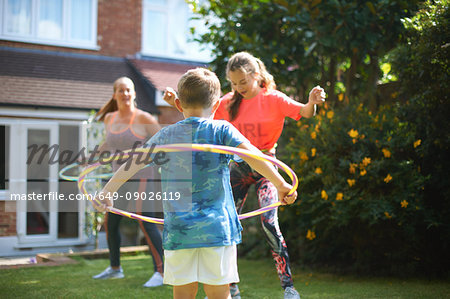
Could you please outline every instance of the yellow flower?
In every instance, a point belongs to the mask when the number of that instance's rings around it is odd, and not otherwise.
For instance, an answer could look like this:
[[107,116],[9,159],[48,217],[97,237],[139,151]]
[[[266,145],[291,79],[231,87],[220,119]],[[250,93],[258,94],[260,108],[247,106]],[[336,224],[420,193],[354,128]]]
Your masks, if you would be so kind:
[[349,169],[349,173],[353,174],[355,173],[357,164],[355,163],[350,163]]
[[344,97],[344,94],[342,93],[341,92],[338,96],[338,100],[341,101],[343,101]]
[[362,102],[361,105],[360,103],[357,109],[357,111],[362,111],[363,107],[363,106]]
[[336,200],[338,201],[343,200],[343,193],[339,192],[336,194]]
[[360,175],[362,176],[366,175],[367,171],[364,169],[360,171]]
[[347,182],[350,187],[352,187],[355,183],[356,181],[353,179],[347,179]]
[[292,142],[295,140],[293,139],[295,138],[291,137],[288,139]]
[[312,148],[311,151],[311,157],[314,157],[316,154],[316,148]]
[[334,115],[334,111],[331,110],[327,112],[327,118],[331,119],[331,117],[332,119]]
[[404,208],[406,208],[407,207],[409,203],[405,200],[404,199],[401,203],[401,207]]
[[317,135],[317,134],[314,130],[310,135],[312,139],[316,139]]
[[384,148],[383,147],[382,151],[385,158],[389,158],[391,157],[391,153],[388,149]]
[[384,214],[386,218],[390,219],[393,217],[386,211],[385,210]]
[[363,165],[366,166],[370,164],[371,162],[371,158],[367,157],[365,157],[362,162]]
[[348,133],[349,136],[353,138],[356,138],[358,135],[358,131],[353,129],[351,129]]
[[308,229],[306,237],[307,239],[312,240],[316,238],[316,236],[315,232],[312,231]]
[[302,151],[299,153],[299,155],[301,160],[305,161],[308,160],[308,157],[306,153]]
[[323,173],[320,167],[317,167],[315,171],[316,174],[322,174]]
[[418,147],[421,143],[421,139],[418,139],[418,140],[414,142],[414,148]]
[[321,198],[325,200],[329,199],[328,198],[328,195],[325,190],[322,190],[321,193]]
[[391,175],[389,174],[384,178],[384,182],[387,183],[388,183],[393,179]]
[[357,140],[356,139],[352,139],[353,144],[356,144]]

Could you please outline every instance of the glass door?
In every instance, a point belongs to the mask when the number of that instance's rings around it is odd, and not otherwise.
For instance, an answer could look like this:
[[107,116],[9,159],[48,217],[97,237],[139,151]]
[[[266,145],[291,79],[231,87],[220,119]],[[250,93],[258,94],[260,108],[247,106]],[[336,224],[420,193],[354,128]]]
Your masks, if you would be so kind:
[[28,123],[23,123],[16,127],[18,140],[18,157],[20,173],[20,191],[22,195],[27,195],[17,203],[18,230],[19,244],[41,243],[44,242],[56,241],[58,228],[57,226],[58,218],[58,202],[56,199],[58,192],[58,155],[59,148],[58,141],[58,124],[55,122],[32,122]]

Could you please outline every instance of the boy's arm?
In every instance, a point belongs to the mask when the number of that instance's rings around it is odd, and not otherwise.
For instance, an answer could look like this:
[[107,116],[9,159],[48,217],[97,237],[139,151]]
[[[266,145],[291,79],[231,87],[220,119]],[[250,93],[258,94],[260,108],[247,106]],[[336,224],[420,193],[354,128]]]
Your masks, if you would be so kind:
[[132,158],[131,163],[127,162],[121,165],[122,166],[118,169],[96,197],[97,200],[104,202],[104,205],[93,205],[97,210],[101,212],[105,212],[107,207],[113,205],[109,199],[113,197],[114,192],[117,192],[121,186],[133,176],[141,169],[146,165],[143,163],[136,163],[138,156],[136,156]]
[[[290,204],[294,203],[297,197],[297,190],[292,195],[288,196],[287,195],[292,188],[292,185],[288,184],[270,162],[260,160],[248,157],[240,156],[243,160],[249,164],[252,168],[265,177],[276,187],[278,191],[279,199],[283,204]],[[237,146],[239,148],[244,149],[255,152],[261,153],[261,151],[251,144],[247,142],[244,142]]]

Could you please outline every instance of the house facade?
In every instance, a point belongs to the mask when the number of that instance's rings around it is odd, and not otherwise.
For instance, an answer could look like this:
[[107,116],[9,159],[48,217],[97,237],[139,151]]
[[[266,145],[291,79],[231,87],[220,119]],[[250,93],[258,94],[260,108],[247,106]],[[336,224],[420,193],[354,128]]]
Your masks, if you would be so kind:
[[[93,243],[86,233],[86,216],[87,202],[83,200],[54,200],[58,196],[65,197],[79,193],[76,183],[58,178],[60,170],[67,165],[68,159],[61,159],[61,153],[76,153],[87,146],[87,121],[93,110],[97,110],[111,98],[113,81],[125,75],[135,82],[138,107],[153,114],[161,124],[170,124],[182,119],[182,115],[162,100],[162,95],[166,85],[175,88],[179,77],[189,69],[206,65],[211,58],[210,53],[191,41],[190,27],[202,28],[202,22],[190,20],[192,13],[184,0],[0,0],[0,139],[0,256],[9,256],[72,250],[84,250],[92,247]],[[57,148],[56,159],[51,150],[37,156],[33,148],[53,145]]]

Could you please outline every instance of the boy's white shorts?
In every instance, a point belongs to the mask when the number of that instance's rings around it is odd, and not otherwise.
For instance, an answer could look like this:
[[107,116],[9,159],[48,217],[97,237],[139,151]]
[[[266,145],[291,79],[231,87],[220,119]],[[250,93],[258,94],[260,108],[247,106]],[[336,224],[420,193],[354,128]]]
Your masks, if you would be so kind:
[[173,250],[164,250],[165,261],[164,262],[164,283],[177,286],[187,284],[194,282],[198,282],[211,285],[221,285],[240,282],[237,267],[237,255],[236,244],[231,246],[209,247]]

